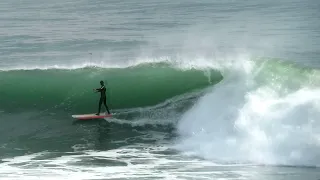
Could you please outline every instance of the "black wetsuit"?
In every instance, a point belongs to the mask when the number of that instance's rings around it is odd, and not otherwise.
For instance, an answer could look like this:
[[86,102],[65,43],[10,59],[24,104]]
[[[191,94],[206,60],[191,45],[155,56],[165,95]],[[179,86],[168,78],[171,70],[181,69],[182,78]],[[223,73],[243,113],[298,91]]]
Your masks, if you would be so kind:
[[96,89],[99,93],[100,91],[101,97],[100,95],[99,106],[98,113],[96,114],[99,114],[100,113],[101,105],[103,102],[105,106],[108,113],[109,115],[110,113],[108,107],[106,103],[106,89],[104,85],[102,86],[101,87],[101,88]]

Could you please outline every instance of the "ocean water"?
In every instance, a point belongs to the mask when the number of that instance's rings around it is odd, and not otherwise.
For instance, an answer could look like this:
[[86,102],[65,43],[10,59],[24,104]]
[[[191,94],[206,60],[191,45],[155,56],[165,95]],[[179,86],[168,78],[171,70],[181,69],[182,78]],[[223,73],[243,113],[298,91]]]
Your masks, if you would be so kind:
[[[186,0],[168,1],[142,0],[128,1],[100,0],[92,1],[82,0],[50,1],[29,0],[21,1],[0,1],[0,179],[10,180],[57,179],[94,180],[111,179],[159,179],[280,180],[320,180],[320,22],[320,2],[315,0],[223,1],[194,1]],[[74,119],[70,115],[97,112],[99,96],[91,89],[98,88],[100,80],[105,80],[107,87],[107,103],[113,114],[112,118],[82,121]]]

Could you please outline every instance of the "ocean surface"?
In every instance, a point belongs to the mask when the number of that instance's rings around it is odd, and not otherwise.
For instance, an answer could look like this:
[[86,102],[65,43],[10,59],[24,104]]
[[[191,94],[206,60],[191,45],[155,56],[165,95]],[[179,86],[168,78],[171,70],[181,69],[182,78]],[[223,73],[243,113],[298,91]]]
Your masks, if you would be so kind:
[[[209,0],[194,1],[188,0],[164,1],[146,0],[119,1],[111,0],[50,0],[46,1],[36,0],[1,0],[0,8],[0,180],[51,180],[70,179],[79,180],[166,179],[205,180],[209,179],[230,180],[320,180],[320,7],[320,0],[265,0],[227,1]],[[93,92],[93,88],[99,88],[99,80],[104,80],[107,86],[107,103],[113,114],[112,118],[81,121],[71,118],[73,114],[97,113],[99,95]]]

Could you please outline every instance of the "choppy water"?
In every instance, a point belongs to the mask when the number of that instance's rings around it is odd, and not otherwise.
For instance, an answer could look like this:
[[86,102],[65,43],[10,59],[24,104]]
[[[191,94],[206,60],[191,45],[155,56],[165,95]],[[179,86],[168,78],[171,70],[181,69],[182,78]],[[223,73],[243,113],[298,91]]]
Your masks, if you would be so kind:
[[[18,1],[0,2],[0,168],[0,179],[197,179],[257,179],[261,180],[280,179],[285,180],[320,179],[320,125],[318,121],[320,114],[320,71],[320,2],[314,0],[256,1],[153,1],[140,0],[132,1],[44,1],[34,0]],[[106,80],[108,88],[108,103],[115,116],[111,119],[82,122],[71,118],[72,114],[94,113],[97,109],[97,94],[92,93],[92,89],[98,87],[100,80]]]

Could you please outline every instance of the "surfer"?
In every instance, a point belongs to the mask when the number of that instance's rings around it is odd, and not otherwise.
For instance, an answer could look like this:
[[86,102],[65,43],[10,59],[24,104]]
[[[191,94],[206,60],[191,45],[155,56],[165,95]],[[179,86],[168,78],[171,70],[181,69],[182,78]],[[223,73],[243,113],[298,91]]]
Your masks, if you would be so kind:
[[95,92],[100,92],[100,96],[99,105],[98,113],[95,115],[99,115],[100,113],[101,108],[101,104],[104,103],[104,107],[105,106],[108,113],[109,115],[110,113],[108,107],[106,104],[106,88],[103,81],[100,81],[100,83],[101,87],[93,90],[97,91]]

